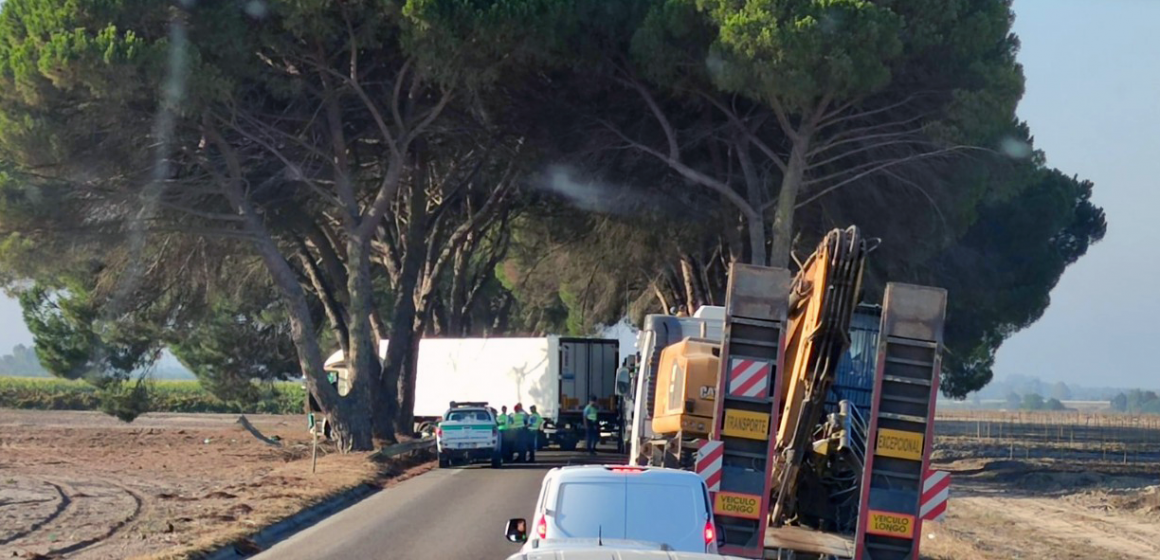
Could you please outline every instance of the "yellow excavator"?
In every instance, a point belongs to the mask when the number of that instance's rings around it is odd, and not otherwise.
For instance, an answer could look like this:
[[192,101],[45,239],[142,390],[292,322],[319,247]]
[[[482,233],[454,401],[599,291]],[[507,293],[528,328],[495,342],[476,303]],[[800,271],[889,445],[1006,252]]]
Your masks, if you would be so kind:
[[946,301],[946,290],[895,283],[887,284],[881,315],[869,406],[844,401],[827,403],[842,358],[850,346],[850,321],[860,301],[867,256],[877,244],[852,227],[830,231],[792,277],[787,269],[735,264],[730,271],[722,339],[688,337],[660,350],[651,429],[650,464],[695,470],[704,478],[712,494],[722,552],[749,558],[802,558],[917,559],[921,520],[918,515],[923,479],[928,468]]

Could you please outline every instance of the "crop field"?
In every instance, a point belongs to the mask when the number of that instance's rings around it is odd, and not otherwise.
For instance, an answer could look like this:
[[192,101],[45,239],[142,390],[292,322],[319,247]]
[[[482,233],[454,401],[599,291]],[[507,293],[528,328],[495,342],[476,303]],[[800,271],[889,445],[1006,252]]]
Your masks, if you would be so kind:
[[1013,558],[1088,559],[1101,558],[1160,559],[1160,416],[1115,414],[1086,411],[1031,412],[973,411],[947,411],[939,414],[931,466],[951,473],[950,501],[945,521],[924,524],[923,557],[932,560],[995,560]]
[[[158,412],[191,413],[233,413],[298,414],[303,412],[304,391],[299,383],[283,382],[262,386],[262,399],[252,403],[231,402],[219,399],[208,392],[197,381],[155,381],[151,383],[152,389],[151,410]],[[51,378],[0,377],[0,408],[36,410],[97,410],[99,406],[96,388],[85,382]]]
[[944,441],[974,442],[981,457],[1030,458],[1052,458],[1085,461],[1110,461],[1152,463],[1160,463],[1160,416],[1144,414],[1137,415],[1071,411],[1044,412],[998,411],[955,411],[947,413],[940,413],[936,425],[936,435]]

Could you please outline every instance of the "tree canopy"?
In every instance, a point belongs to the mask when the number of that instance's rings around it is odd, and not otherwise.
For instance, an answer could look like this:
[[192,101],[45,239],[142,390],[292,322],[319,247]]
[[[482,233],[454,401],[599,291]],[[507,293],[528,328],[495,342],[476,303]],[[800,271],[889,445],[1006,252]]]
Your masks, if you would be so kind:
[[[945,286],[950,293],[943,391],[959,397],[988,383],[996,350],[1007,337],[1041,317],[1060,274],[1105,233],[1104,213],[1090,201],[1093,184],[1048,167],[1014,112],[1023,86],[1008,0],[869,2],[858,0],[487,0],[194,2],[7,0],[0,13],[0,281],[23,298],[42,362],[55,374],[111,379],[168,345],[206,384],[226,394],[246,390],[250,381],[303,371],[312,395],[335,425],[343,449],[363,449],[410,429],[418,338],[427,335],[585,333],[625,317],[722,302],[729,264],[737,261],[790,266],[830,228],[856,223],[883,244],[871,257],[866,299],[875,300],[888,280]],[[344,349],[351,369],[351,393],[340,396],[322,372],[323,347]],[[393,340],[384,363],[374,358],[380,338]]]

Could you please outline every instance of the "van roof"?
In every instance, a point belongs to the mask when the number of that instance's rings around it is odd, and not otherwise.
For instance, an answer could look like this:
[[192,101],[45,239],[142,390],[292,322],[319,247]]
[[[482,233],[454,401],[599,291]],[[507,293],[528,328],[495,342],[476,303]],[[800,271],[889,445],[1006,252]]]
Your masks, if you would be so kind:
[[586,479],[590,480],[608,477],[619,477],[627,475],[646,477],[651,480],[664,479],[689,483],[698,483],[703,479],[694,472],[678,469],[622,465],[573,465],[571,466],[557,467],[557,480],[561,482],[579,479]]

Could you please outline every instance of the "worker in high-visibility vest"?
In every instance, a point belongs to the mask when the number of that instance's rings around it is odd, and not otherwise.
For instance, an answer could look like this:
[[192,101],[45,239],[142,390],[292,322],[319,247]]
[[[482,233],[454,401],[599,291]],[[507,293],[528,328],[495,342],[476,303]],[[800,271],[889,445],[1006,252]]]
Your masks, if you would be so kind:
[[528,438],[528,416],[524,411],[521,403],[517,403],[514,407],[512,417],[511,429],[515,431],[515,437],[517,457],[517,462],[527,462]]
[[501,412],[496,418],[496,422],[498,431],[505,431],[508,429],[511,422],[511,418],[507,412],[507,407],[505,405],[501,407]]
[[598,413],[597,399],[594,395],[590,397],[590,403],[584,408],[583,413],[584,426],[586,430],[587,442],[587,450],[590,455],[596,455],[596,445],[599,438]]
[[538,412],[536,406],[532,405],[530,408],[529,425],[530,440],[529,451],[529,462],[535,462],[535,452],[539,449],[542,440],[543,418]]

